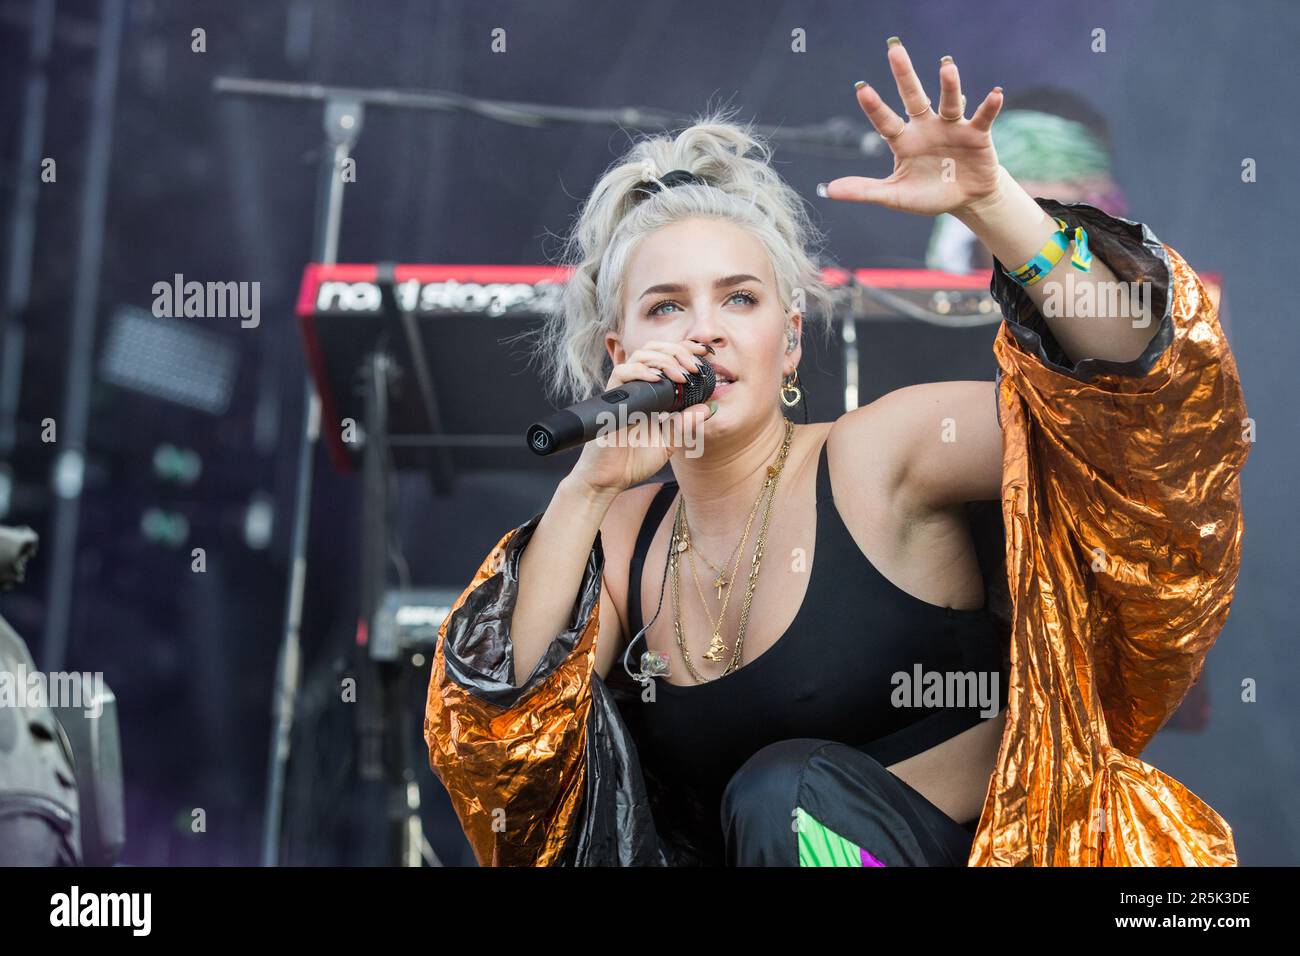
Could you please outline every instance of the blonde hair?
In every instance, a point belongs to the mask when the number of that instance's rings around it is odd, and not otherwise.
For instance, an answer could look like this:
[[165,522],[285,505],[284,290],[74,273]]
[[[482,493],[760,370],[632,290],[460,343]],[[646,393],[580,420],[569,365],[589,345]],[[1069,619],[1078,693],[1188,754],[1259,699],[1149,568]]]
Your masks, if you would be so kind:
[[[603,340],[607,333],[620,331],[626,265],[640,241],[656,230],[689,217],[708,217],[730,222],[750,231],[764,246],[770,256],[781,306],[789,313],[797,291],[801,291],[805,330],[815,321],[828,331],[831,296],[812,257],[825,240],[809,217],[803,200],[770,165],[771,149],[748,125],[735,124],[725,109],[703,115],[680,132],[643,137],[604,172],[580,210],[558,259],[572,270],[561,294],[554,300],[536,337],[535,359],[541,362],[543,382],[552,400],[562,403],[588,398],[602,388],[613,368]],[[708,186],[685,183],[644,196],[636,185],[662,176],[675,169],[685,169],[708,182]],[[824,307],[812,309],[814,299]]]

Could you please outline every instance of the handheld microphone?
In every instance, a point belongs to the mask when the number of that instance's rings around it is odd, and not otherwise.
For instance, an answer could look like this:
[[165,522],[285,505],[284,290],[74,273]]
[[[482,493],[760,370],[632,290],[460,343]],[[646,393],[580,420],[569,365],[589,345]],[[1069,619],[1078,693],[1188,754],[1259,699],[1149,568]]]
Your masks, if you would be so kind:
[[708,400],[716,386],[716,370],[706,361],[700,360],[700,373],[686,373],[686,383],[677,383],[661,372],[661,379],[656,382],[637,380],[627,382],[600,395],[569,406],[531,425],[526,434],[527,445],[536,455],[545,456],[591,441],[610,420],[604,416],[614,415],[616,421],[624,421],[631,412],[653,413],[679,411]]

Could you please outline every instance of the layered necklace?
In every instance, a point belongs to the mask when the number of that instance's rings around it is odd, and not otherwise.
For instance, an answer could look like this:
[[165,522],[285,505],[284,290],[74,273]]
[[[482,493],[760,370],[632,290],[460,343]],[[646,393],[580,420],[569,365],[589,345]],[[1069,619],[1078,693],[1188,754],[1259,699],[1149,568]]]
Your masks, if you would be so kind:
[[766,500],[763,519],[752,557],[736,641],[728,664],[720,677],[730,673],[740,665],[751,603],[758,577],[778,484],[792,441],[794,424],[786,419],[783,441],[775,461],[768,466],[765,481],[751,510],[741,538],[733,552],[734,559],[730,580],[724,576],[724,569],[701,557],[715,572],[714,586],[718,589],[721,606],[717,620],[713,618],[702,590],[696,568],[689,527],[686,517],[684,496],[679,498],[669,549],[669,572],[672,578],[675,638],[688,670],[699,684],[711,679],[699,673],[693,665],[683,632],[680,597],[680,572],[681,554],[689,552],[692,573],[699,596],[712,629],[712,638],[703,659],[718,663],[726,658],[726,647],[721,638],[721,631],[739,564],[755,518],[761,505]]

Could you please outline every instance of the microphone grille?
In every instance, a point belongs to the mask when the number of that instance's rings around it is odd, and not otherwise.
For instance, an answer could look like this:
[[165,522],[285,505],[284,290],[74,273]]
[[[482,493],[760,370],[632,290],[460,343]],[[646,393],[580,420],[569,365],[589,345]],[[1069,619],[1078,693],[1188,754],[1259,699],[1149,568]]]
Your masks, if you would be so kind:
[[685,399],[682,407],[684,408],[707,401],[711,396],[716,386],[716,373],[712,365],[705,360],[700,360],[700,373],[687,373],[686,380]]

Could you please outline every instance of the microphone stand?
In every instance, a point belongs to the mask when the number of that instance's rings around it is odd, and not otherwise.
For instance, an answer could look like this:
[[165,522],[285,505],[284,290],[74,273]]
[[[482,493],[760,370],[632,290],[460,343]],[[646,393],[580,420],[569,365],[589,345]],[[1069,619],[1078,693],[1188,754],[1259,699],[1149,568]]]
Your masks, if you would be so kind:
[[[279,862],[286,778],[301,671],[301,622],[306,579],[306,543],[310,511],[315,447],[320,433],[320,401],[309,373],[304,371],[302,428],[299,439],[293,521],[289,558],[290,581],[284,609],[282,638],[273,690],[272,723],[262,846],[262,866],[276,866]],[[320,162],[313,237],[313,260],[327,265],[336,262],[341,221],[344,185],[340,172],[355,145],[363,125],[364,111],[361,101],[344,96],[304,96],[284,89],[261,93],[293,99],[324,99],[323,124],[325,140]],[[216,92],[243,92],[229,87],[218,78]]]

